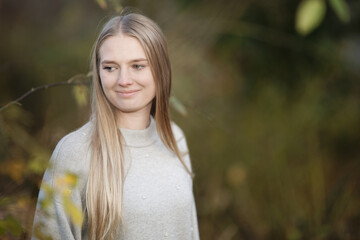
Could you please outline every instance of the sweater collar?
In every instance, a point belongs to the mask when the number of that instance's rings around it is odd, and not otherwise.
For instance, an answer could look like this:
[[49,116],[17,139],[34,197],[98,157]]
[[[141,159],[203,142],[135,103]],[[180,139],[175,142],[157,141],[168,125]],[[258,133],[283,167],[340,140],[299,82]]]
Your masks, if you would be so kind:
[[123,128],[119,128],[125,140],[125,146],[134,147],[143,147],[148,146],[155,142],[157,137],[157,134],[156,123],[152,115],[150,115],[150,124],[147,128],[139,130],[129,129]]

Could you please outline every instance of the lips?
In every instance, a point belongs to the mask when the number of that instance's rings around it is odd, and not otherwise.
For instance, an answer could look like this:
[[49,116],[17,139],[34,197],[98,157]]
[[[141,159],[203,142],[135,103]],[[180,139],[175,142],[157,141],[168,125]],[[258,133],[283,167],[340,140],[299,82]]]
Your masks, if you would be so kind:
[[128,94],[133,93],[138,91],[140,90],[132,90],[128,91],[116,91],[116,92],[124,94]]
[[116,91],[118,95],[120,95],[122,97],[128,97],[132,96],[138,92],[140,90],[131,90],[129,91]]

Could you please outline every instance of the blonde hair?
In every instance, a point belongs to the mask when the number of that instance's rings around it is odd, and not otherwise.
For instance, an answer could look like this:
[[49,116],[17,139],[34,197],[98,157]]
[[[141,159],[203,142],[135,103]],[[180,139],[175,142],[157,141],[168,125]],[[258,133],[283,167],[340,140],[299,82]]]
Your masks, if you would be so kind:
[[171,127],[169,115],[169,101],[171,90],[171,70],[165,38],[160,28],[155,22],[141,14],[135,13],[129,13],[111,18],[104,26],[95,43],[92,53],[92,58],[91,67],[93,72],[92,99],[92,109],[91,120],[94,126],[92,134],[90,147],[92,151],[91,166],[86,188],[86,211],[88,218],[88,231],[89,239],[112,239],[116,236],[119,224],[123,224],[123,195],[124,173],[124,160],[121,131],[117,128],[117,124],[115,116],[115,108],[106,98],[101,85],[99,74],[99,65],[100,61],[99,50],[102,44],[106,39],[119,33],[136,38],[141,43],[149,62],[156,86],[155,98],[153,99],[150,113],[155,119],[158,133],[165,146],[171,151],[175,153],[189,174],[193,177],[194,176],[184,162],[179,150],[173,133]]

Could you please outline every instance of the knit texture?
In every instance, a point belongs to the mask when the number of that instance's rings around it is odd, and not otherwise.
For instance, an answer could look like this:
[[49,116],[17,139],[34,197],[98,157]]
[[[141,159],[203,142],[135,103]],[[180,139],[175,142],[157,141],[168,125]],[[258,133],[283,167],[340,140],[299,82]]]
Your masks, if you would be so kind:
[[[125,140],[124,148],[125,166],[124,199],[124,225],[119,226],[120,230],[117,239],[146,240],[152,239],[156,240],[163,239],[195,240],[199,239],[199,235],[195,202],[193,192],[193,181],[175,154],[168,150],[161,141],[156,129],[156,121],[150,115],[150,125],[144,130],[135,130],[119,128]],[[45,172],[40,191],[34,219],[32,239],[36,239],[34,235],[36,226],[42,226],[41,230],[47,235],[51,235],[53,239],[87,239],[87,228],[86,224],[82,227],[74,225],[64,210],[64,205],[60,196],[56,195],[46,213],[40,210],[40,204],[46,195],[46,185],[53,187],[58,184],[56,180],[68,172],[74,173],[79,176],[77,187],[71,191],[71,200],[83,211],[86,205],[85,200],[86,183],[88,178],[90,167],[90,155],[89,146],[92,123],[88,122],[80,128],[68,134],[59,141],[50,159],[50,166]],[[180,151],[186,153],[183,158],[187,167],[191,170],[191,164],[186,139],[180,127],[172,121],[171,126]]]

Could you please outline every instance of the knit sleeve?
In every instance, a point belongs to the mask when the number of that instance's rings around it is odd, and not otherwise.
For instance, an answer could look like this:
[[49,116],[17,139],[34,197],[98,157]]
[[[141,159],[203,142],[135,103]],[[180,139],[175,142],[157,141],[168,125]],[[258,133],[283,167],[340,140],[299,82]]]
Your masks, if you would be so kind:
[[[180,150],[184,155],[184,159],[185,163],[192,172],[194,173],[192,166],[191,161],[190,155],[187,143],[185,134],[179,126],[173,122],[173,129],[178,146]],[[192,229],[191,227],[192,235],[192,239],[194,240],[198,240],[200,239],[199,234],[198,224],[197,215],[196,204],[195,199],[193,194],[192,203],[191,217],[192,225]],[[191,179],[190,183],[191,185],[191,189],[193,189],[193,182]]]
[[[72,154],[77,151],[75,150],[69,135],[67,135],[59,141],[51,157],[49,166],[45,172],[43,178],[37,202],[33,225],[32,240],[39,239],[48,239],[48,236],[55,240],[60,239],[65,239],[69,240],[76,239],[81,239],[81,228],[80,224],[74,224],[66,213],[64,207],[63,194],[55,192],[60,187],[57,179],[63,178],[67,172],[71,172],[71,169],[68,164],[75,161],[76,154]],[[70,200],[80,211],[82,208],[82,204],[80,190],[78,187],[70,189]],[[55,191],[54,192],[49,191],[49,187]]]
[[[192,214],[191,212],[192,218],[192,229],[191,227],[192,234],[192,238],[193,240],[197,240],[201,238],[199,238],[199,233],[197,217],[196,203],[195,200],[194,195],[193,193],[192,204]],[[185,160],[189,165],[190,170],[193,171],[192,168],[190,157],[190,156],[186,142],[186,139],[184,135],[183,141],[185,146],[188,153],[185,157],[186,160]],[[193,190],[193,181],[191,181],[191,187]]]
[[174,134],[177,144],[178,147],[185,163],[188,169],[192,172],[193,172],[190,156],[190,155],[186,139],[185,135],[182,129],[174,122],[172,122],[172,130]]
[[198,224],[197,217],[197,213],[195,201],[193,198],[192,217],[192,221],[193,225],[192,230],[193,238],[194,240],[198,240],[200,239],[199,234]]

